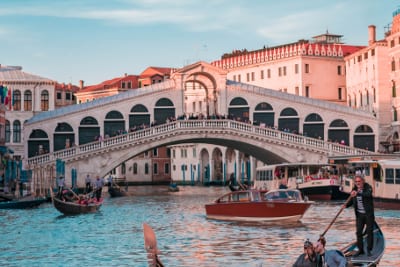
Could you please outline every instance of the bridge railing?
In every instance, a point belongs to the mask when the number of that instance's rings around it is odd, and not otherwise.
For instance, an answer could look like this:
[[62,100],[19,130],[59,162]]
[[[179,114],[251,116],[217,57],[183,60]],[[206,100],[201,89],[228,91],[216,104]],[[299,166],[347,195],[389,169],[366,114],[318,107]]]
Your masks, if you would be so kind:
[[346,155],[366,155],[373,152],[365,150],[338,144],[304,136],[285,132],[274,129],[257,126],[247,123],[225,119],[223,120],[178,120],[165,124],[147,128],[141,130],[120,135],[100,141],[90,143],[43,155],[36,156],[28,159],[28,164],[31,165],[43,164],[55,161],[57,159],[66,159],[112,147],[147,139],[153,137],[164,135],[175,131],[190,130],[199,130],[210,129],[232,131],[251,134],[263,138],[268,138],[269,142],[276,141],[289,143],[333,153],[338,153]]

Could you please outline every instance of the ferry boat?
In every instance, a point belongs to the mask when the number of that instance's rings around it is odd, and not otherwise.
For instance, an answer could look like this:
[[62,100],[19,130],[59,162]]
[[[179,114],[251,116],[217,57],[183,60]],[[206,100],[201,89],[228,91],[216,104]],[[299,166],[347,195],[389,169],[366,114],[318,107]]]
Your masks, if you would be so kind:
[[311,200],[343,200],[349,195],[342,192],[340,189],[342,183],[336,165],[325,163],[305,163],[285,163],[273,165],[267,165],[256,169],[256,178],[254,184],[255,188],[270,190],[285,187],[299,189],[303,195]]
[[356,175],[360,175],[364,177],[366,182],[371,185],[373,189],[374,201],[375,207],[387,209],[400,209],[400,155],[385,156],[381,155],[376,156],[360,157],[333,157],[329,158],[330,162],[337,164],[340,169],[341,177],[343,181],[342,191],[347,194],[349,194],[354,186],[354,178]]

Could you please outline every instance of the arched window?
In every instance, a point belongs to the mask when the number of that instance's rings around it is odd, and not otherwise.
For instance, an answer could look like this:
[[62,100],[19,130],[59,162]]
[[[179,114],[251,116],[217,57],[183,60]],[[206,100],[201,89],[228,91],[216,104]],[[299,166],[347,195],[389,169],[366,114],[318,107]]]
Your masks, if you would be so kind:
[[21,92],[18,90],[14,90],[13,93],[13,110],[18,111],[22,110],[21,109]]
[[13,126],[13,142],[16,143],[20,143],[21,141],[21,124],[19,120],[15,120],[17,121],[14,121]]
[[5,142],[10,142],[11,130],[10,126],[10,122],[7,120],[6,119],[5,126],[5,138],[6,138]]
[[32,111],[32,92],[30,90],[26,90],[28,91],[25,91],[24,96],[24,111]]
[[49,94],[47,90],[43,90],[41,94],[41,111],[48,111],[49,109]]

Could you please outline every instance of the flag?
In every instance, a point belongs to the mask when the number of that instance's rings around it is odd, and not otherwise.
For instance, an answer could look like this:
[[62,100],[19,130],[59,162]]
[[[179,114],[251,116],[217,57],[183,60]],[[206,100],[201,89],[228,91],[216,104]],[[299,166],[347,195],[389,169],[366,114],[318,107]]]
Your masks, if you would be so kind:
[[1,98],[1,103],[4,104],[5,104],[6,96],[7,96],[7,92],[8,90],[6,86],[3,86],[3,88]]
[[5,103],[4,102],[4,94],[3,96],[4,89],[3,85],[0,85],[0,96],[1,104]]
[[11,110],[12,108],[12,92],[11,88],[8,88],[8,92],[7,94],[6,101],[5,105],[8,105],[8,110]]

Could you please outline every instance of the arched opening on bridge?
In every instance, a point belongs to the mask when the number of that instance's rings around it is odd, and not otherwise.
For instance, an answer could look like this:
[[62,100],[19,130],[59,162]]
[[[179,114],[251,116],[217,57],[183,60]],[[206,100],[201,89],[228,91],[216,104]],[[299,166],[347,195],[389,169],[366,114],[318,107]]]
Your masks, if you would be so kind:
[[332,121],[329,127],[328,134],[328,141],[331,141],[336,143],[340,143],[345,145],[349,145],[349,129],[348,125],[344,120],[340,119],[335,119],[337,120]]
[[83,118],[80,123],[79,130],[79,144],[81,145],[92,142],[99,139],[100,133],[100,128],[98,123],[96,119],[90,116]]
[[371,151],[375,151],[375,136],[373,132],[372,128],[367,125],[361,125],[356,128],[353,138],[353,146],[359,148]]
[[48,153],[49,151],[49,140],[48,136],[46,132],[40,129],[33,129],[30,135],[29,134],[28,147],[28,157],[31,157],[39,155]]
[[237,98],[232,99],[230,103],[228,108],[229,118],[245,122],[249,121],[249,106],[247,102],[244,98],[240,97],[235,97]]
[[175,118],[175,109],[173,103],[170,99],[166,98],[161,98],[156,102],[154,110],[154,122],[152,122],[156,125],[165,123],[172,118]]
[[107,113],[104,122],[104,137],[108,136],[111,137],[121,134],[125,132],[126,132],[125,127],[125,121],[123,116],[121,112],[114,110]]
[[229,180],[232,177],[234,177],[236,181],[237,176],[236,171],[236,163],[235,165],[236,155],[235,150],[231,148],[227,148],[226,152],[225,153],[226,174],[228,176],[225,178]]
[[268,127],[273,127],[275,126],[275,122],[274,120],[275,114],[273,110],[273,108],[269,103],[263,102],[256,105],[253,115],[253,124],[256,125],[262,125]]
[[316,113],[310,113],[305,119],[305,121],[303,127],[303,135],[305,136],[314,138],[324,140],[324,124],[322,119],[320,115]]
[[197,80],[189,80],[185,82],[184,97],[184,112],[187,117],[199,117],[207,115],[209,113],[207,109],[208,105],[207,102],[207,89],[205,85],[201,82]]
[[223,182],[223,162],[222,151],[219,149],[221,148],[215,147],[212,153],[213,170],[212,171],[212,181],[213,183],[222,184]]
[[279,130],[291,133],[299,133],[299,119],[298,114],[296,110],[292,108],[286,108],[281,111],[279,120],[278,121],[278,128]]
[[75,136],[73,130],[73,128],[68,123],[62,122],[63,123],[58,123],[53,135],[54,142],[53,147],[53,151],[56,151],[68,148],[72,146],[75,142]]
[[133,131],[141,128],[144,126],[149,126],[150,124],[150,115],[148,110],[145,106],[141,104],[137,104],[130,110],[129,119],[129,127],[130,131]]
[[211,179],[210,180],[211,175],[210,162],[210,156],[207,150],[206,149],[202,149],[200,153],[200,171],[201,169],[200,176],[200,182],[203,184],[209,184]]
[[399,152],[400,150],[400,141],[398,132],[394,132],[392,136],[392,141],[391,139],[393,146],[393,152]]

